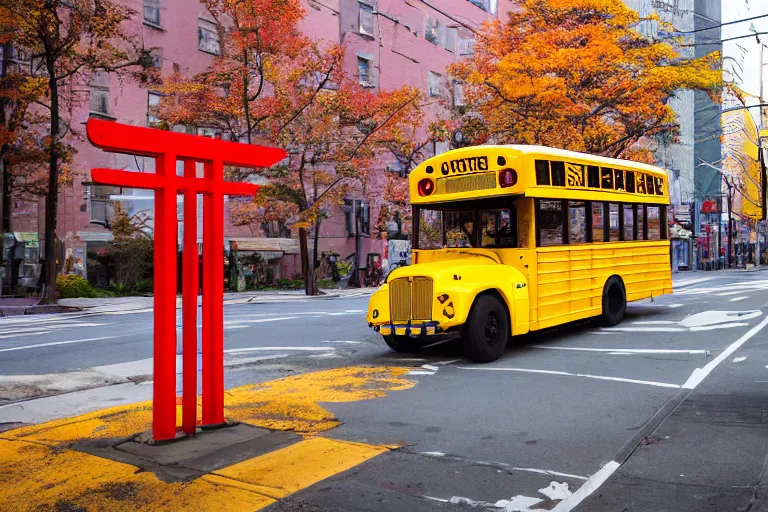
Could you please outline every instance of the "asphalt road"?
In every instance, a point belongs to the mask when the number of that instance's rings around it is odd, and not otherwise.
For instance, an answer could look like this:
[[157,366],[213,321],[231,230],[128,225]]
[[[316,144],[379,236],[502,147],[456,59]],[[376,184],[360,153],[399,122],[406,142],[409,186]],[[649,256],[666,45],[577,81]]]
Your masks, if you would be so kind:
[[[344,424],[326,434],[341,440],[403,446],[339,475],[330,478],[270,507],[274,510],[491,510],[518,511],[579,509],[604,511],[759,510],[768,442],[768,330],[768,272],[697,273],[676,276],[675,294],[630,305],[624,322],[611,329],[585,323],[523,337],[496,362],[479,366],[464,359],[457,344],[450,341],[413,355],[393,354],[363,321],[367,297],[261,304],[236,304],[225,308],[225,348],[228,362],[227,385],[258,381],[292,372],[357,364],[410,366],[416,386],[376,400],[325,404]],[[120,315],[70,315],[0,320],[0,375],[39,374],[113,365],[131,365],[151,357],[151,316],[147,313]]]

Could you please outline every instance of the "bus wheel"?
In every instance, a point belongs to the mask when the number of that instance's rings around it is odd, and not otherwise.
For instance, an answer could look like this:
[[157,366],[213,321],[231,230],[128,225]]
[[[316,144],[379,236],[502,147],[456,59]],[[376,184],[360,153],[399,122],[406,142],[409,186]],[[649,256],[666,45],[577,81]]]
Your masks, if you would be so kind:
[[602,323],[608,326],[615,326],[623,319],[626,308],[626,294],[624,285],[621,279],[617,276],[613,276],[605,283],[602,302]]
[[382,335],[385,342],[393,351],[400,353],[410,353],[415,352],[419,349],[418,340],[402,335]]
[[509,320],[506,309],[499,299],[491,295],[479,295],[473,305],[466,322],[461,329],[461,336],[463,343],[465,355],[475,362],[490,362],[496,360],[503,354],[510,336]]

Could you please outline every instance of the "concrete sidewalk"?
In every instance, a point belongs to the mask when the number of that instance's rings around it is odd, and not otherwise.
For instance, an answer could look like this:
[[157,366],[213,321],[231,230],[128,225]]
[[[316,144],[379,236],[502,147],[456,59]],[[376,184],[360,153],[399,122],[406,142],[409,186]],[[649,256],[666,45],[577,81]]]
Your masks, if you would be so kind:
[[[354,289],[329,289],[321,290],[324,295],[306,296],[302,290],[278,291],[270,291],[232,292],[224,294],[224,305],[233,304],[279,302],[302,300],[314,300],[347,298],[371,295],[377,289],[373,288],[356,288]],[[125,297],[61,299],[57,302],[61,306],[77,308],[84,310],[90,313],[106,313],[121,314],[147,312],[152,310],[154,297]],[[182,303],[181,296],[177,296],[177,309],[181,308]],[[198,306],[202,305],[202,297],[198,297]]]

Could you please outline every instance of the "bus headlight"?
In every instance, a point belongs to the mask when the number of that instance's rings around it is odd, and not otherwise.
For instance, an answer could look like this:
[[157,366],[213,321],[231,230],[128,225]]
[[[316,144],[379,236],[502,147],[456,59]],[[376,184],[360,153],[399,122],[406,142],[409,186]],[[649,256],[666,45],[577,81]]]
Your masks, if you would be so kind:
[[513,169],[503,169],[499,171],[498,176],[499,186],[502,188],[507,188],[513,186],[517,183],[518,177],[516,171]]
[[427,196],[431,195],[434,191],[435,186],[433,181],[429,178],[425,178],[418,182],[418,192],[420,196]]

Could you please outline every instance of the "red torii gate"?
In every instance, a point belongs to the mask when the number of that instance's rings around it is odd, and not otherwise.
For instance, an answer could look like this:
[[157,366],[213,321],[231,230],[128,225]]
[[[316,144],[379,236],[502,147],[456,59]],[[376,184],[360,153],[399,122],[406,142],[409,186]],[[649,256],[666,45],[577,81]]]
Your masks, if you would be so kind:
[[[203,241],[202,360],[202,426],[212,426],[224,424],[223,317],[224,195],[254,195],[259,185],[224,181],[223,170],[225,165],[254,168],[267,167],[287,157],[282,149],[237,143],[149,128],[130,126],[108,121],[89,119],[86,128],[88,139],[93,145],[106,151],[155,158],[155,174],[105,169],[91,169],[92,180],[97,183],[122,187],[154,190],[155,219],[154,242],[154,335],[153,438],[158,441],[173,439],[176,435],[176,265],[177,194],[184,193],[184,215],[182,299],[183,345],[182,430],[189,435],[194,434],[197,422],[197,297],[198,288],[197,193],[203,193]],[[196,178],[196,162],[204,163],[204,178]],[[184,161],[184,176],[177,176],[176,160]]]

